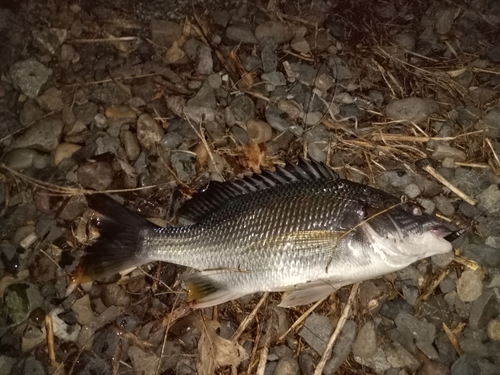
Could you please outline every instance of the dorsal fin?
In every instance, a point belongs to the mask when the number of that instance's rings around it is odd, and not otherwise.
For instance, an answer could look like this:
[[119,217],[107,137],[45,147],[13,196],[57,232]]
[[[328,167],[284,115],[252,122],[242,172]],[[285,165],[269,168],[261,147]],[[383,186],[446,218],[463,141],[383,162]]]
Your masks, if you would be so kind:
[[189,220],[195,222],[201,220],[204,216],[227,203],[228,200],[235,197],[301,180],[335,179],[339,177],[335,173],[323,163],[315,161],[309,162],[300,157],[297,165],[286,161],[285,167],[279,167],[273,172],[266,170],[259,174],[255,173],[233,181],[225,182],[212,181],[204,188],[194,194],[180,209],[180,215]]

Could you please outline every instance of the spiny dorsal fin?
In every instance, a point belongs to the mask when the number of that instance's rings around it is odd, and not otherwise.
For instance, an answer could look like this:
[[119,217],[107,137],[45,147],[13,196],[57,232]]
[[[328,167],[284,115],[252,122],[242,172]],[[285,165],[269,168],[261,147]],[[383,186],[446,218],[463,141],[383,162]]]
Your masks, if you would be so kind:
[[203,189],[194,194],[192,198],[184,204],[180,211],[181,216],[191,221],[196,222],[202,219],[204,216],[226,204],[229,199],[239,196],[285,184],[302,180],[335,179],[339,176],[323,163],[315,161],[309,162],[300,157],[297,165],[286,161],[285,167],[277,167],[274,172],[268,171],[264,171],[258,175],[257,173],[229,182],[223,182],[213,181]]

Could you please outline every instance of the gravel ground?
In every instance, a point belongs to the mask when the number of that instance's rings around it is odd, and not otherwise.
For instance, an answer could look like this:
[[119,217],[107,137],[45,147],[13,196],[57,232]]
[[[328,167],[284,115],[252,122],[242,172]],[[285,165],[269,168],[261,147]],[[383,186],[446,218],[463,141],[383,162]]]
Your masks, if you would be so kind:
[[204,2],[116,1],[110,2],[53,2],[20,1],[0,9],[0,241],[0,375],[37,374],[245,374],[312,375],[349,300],[350,287],[343,288],[313,309],[306,306],[290,309],[278,308],[280,294],[250,296],[215,307],[186,314],[181,310],[185,295],[176,278],[184,269],[166,264],[150,264],[129,274],[67,292],[69,276],[92,232],[84,194],[90,190],[115,191],[128,206],[160,225],[175,225],[178,206],[205,183],[271,167],[302,156],[329,164],[340,176],[416,200],[428,211],[468,232],[454,243],[456,252],[421,261],[397,273],[361,283],[323,374],[499,374],[500,361],[500,2],[493,0],[450,2],[395,0],[387,1],[311,1],[227,2],[212,0]]

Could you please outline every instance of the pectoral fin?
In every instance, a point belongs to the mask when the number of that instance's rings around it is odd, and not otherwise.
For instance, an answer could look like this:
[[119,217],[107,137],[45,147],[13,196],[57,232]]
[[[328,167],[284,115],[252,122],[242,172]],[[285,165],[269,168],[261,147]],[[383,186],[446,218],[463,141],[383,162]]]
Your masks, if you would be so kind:
[[215,277],[223,272],[231,272],[218,270],[216,271],[203,271],[194,273],[183,277],[183,280],[188,290],[188,300],[193,301],[196,309],[209,307],[242,297],[247,293],[242,292],[235,289],[231,289],[219,283],[215,279]]
[[333,293],[338,289],[334,286],[328,283],[328,281],[319,280],[309,283],[301,284],[291,291],[286,293],[284,297],[279,305],[281,307],[291,307],[313,303],[328,296]]

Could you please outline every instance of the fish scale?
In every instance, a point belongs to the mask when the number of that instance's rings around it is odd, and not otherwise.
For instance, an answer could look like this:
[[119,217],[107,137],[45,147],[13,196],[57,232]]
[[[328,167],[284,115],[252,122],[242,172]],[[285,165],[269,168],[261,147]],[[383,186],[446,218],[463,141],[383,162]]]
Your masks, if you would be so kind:
[[289,164],[284,168],[228,183],[216,183],[194,196],[185,206],[184,214],[197,222],[189,226],[170,228],[155,227],[103,194],[89,197],[90,206],[104,216],[100,230],[102,237],[89,247],[81,262],[82,275],[91,277],[100,276],[153,261],[163,261],[190,267],[197,271],[183,277],[190,295],[197,307],[207,307],[259,291],[290,291],[281,304],[286,307],[313,302],[322,298],[341,286],[398,270],[421,258],[451,250],[451,244],[442,237],[451,231],[412,203],[403,203],[397,198],[378,189],[338,178],[324,165],[317,163],[310,164],[302,160],[297,165]]

